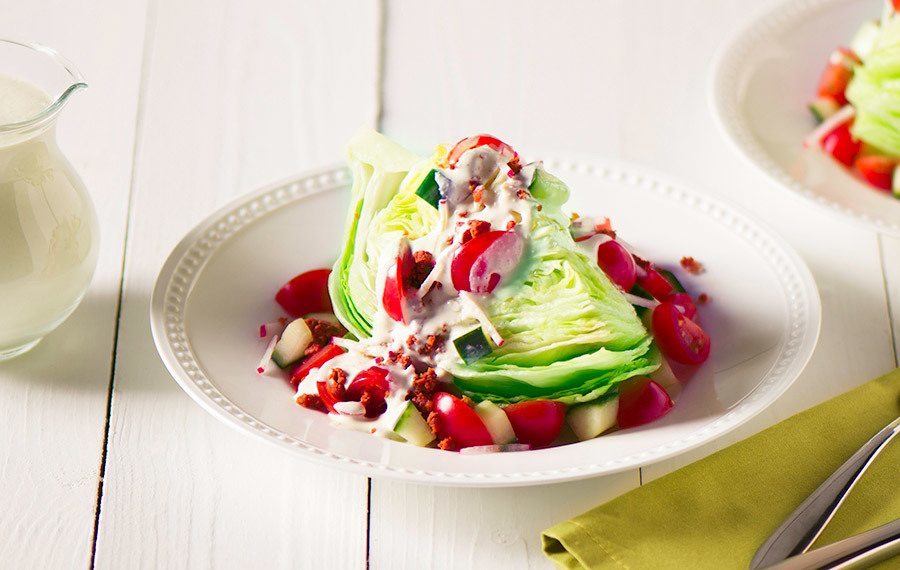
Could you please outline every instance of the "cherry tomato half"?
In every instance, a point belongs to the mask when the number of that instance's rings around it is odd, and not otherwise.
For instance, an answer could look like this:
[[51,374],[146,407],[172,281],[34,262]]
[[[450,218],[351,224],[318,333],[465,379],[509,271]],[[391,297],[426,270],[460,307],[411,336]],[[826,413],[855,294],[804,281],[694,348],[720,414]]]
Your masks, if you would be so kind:
[[459,291],[469,291],[479,293],[490,293],[501,281],[506,276],[514,271],[520,260],[524,249],[524,240],[514,231],[501,231],[497,230],[479,234],[461,246],[451,263],[451,276],[454,287]]
[[599,244],[597,251],[597,262],[600,267],[612,281],[624,291],[630,291],[637,281],[637,268],[633,256],[626,248],[614,240],[610,240]]
[[897,160],[885,156],[873,155],[861,156],[854,161],[854,166],[868,183],[879,189],[890,191],[892,188],[892,184],[894,171],[897,164]]
[[310,313],[329,312],[333,311],[328,289],[328,280],[331,269],[318,269],[305,272],[298,275],[282,286],[275,296],[276,302],[290,315],[296,318]]
[[646,377],[635,377],[621,384],[619,390],[619,402],[617,416],[617,425],[623,429],[639,426],[654,421],[667,414],[672,408],[674,404],[670,396],[660,385]]
[[566,404],[549,400],[533,400],[508,405],[503,408],[512,426],[518,441],[537,447],[541,447],[551,444],[558,436],[564,423],[566,411]]
[[476,412],[463,401],[446,392],[438,392],[433,399],[433,412],[437,415],[438,425],[438,437],[443,438],[452,438],[452,449],[457,450],[461,448],[488,445],[493,445],[493,440],[489,432]]
[[654,308],[652,315],[652,327],[654,336],[659,348],[664,355],[679,363],[691,365],[698,365],[706,361],[710,352],[710,337],[702,328],[684,314],[673,302],[663,302]]
[[837,160],[847,166],[851,166],[861,147],[861,142],[853,138],[850,129],[853,121],[847,121],[837,126],[822,139],[821,145],[823,149]]
[[488,146],[499,153],[507,163],[518,156],[514,149],[507,144],[493,136],[485,134],[480,134],[465,138],[458,142],[451,150],[448,155],[447,160],[451,166],[455,165],[461,156],[467,151],[480,146]]

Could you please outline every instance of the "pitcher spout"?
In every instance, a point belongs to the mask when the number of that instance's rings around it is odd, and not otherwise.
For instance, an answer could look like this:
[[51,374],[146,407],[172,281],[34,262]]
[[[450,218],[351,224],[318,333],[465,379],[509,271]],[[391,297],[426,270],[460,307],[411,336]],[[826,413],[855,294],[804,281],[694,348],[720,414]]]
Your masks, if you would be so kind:
[[52,48],[34,43],[11,39],[0,38],[0,113],[0,135],[41,131],[52,125],[56,117],[74,93],[88,86],[82,75],[75,65]]

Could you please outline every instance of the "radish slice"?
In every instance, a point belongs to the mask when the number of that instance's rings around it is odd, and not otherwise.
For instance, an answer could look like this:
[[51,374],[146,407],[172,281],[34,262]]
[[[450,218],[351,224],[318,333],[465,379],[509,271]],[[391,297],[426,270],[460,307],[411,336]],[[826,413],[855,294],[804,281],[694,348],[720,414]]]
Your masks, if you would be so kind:
[[467,455],[475,455],[500,452],[502,447],[498,445],[483,445],[481,446],[472,446],[459,449],[459,453]]
[[473,292],[491,292],[503,279],[514,271],[518,265],[524,250],[524,241],[517,232],[506,232],[487,247],[483,254],[474,261],[469,274],[469,283]]
[[855,117],[855,108],[851,105],[846,105],[837,112],[822,123],[803,141],[804,147],[819,146],[824,138],[837,127],[847,121]]
[[464,244],[458,251],[451,263],[451,275],[454,287],[459,291],[469,291],[477,293],[489,293],[507,276],[514,271],[518,265],[524,250],[524,239],[514,231],[490,231],[476,236]]
[[266,338],[272,335],[281,334],[289,321],[286,317],[281,317],[275,321],[264,323],[259,326],[259,338]]
[[527,451],[532,448],[529,444],[519,443],[513,443],[500,446],[502,452],[510,452]]
[[464,305],[479,323],[491,339],[498,347],[502,346],[505,341],[495,326],[490,320],[485,312],[475,299],[473,295],[464,291],[460,291],[459,296]]
[[333,404],[335,411],[343,415],[358,416],[363,416],[366,412],[364,405],[358,401],[338,401]]
[[660,303],[653,299],[648,299],[629,293],[622,293],[626,299],[630,304],[650,309],[654,309]]
[[473,446],[460,449],[459,453],[467,455],[476,455],[501,452],[514,452],[527,451],[531,449],[531,446],[527,444],[517,444],[495,445]]
[[260,375],[266,375],[274,369],[278,368],[277,366],[273,366],[272,356],[276,345],[279,339],[279,335],[275,335],[269,342],[264,353],[257,366],[257,373]]

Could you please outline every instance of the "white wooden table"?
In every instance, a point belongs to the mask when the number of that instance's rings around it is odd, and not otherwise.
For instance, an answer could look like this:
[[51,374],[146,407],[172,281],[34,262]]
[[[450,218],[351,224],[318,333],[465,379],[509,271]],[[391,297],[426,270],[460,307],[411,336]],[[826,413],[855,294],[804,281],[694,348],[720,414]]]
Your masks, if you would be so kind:
[[[90,293],[73,317],[29,355],[0,366],[0,566],[14,568],[283,568],[542,568],[550,565],[541,555],[539,532],[544,528],[648,481],[897,366],[900,319],[900,240],[878,235],[802,201],[751,169],[715,129],[706,94],[710,60],[717,49],[755,10],[751,3],[735,0],[537,2],[529,0],[493,2],[350,1],[146,0],[78,2],[2,0],[0,34],[32,39],[55,47],[78,64],[92,86],[62,114],[60,141],[94,195],[103,231],[100,263]],[[225,427],[192,403],[164,371],[150,340],[148,317],[150,288],[163,259],[184,233],[216,207],[247,191],[305,169],[341,161],[343,144],[360,124],[371,124],[419,151],[476,132],[493,132],[521,148],[567,150],[639,161],[731,200],[766,220],[797,248],[817,278],[824,307],[821,341],[807,370],[780,401],[736,433],[680,458],[619,475],[539,488],[482,491],[435,488],[360,477],[311,465]]]

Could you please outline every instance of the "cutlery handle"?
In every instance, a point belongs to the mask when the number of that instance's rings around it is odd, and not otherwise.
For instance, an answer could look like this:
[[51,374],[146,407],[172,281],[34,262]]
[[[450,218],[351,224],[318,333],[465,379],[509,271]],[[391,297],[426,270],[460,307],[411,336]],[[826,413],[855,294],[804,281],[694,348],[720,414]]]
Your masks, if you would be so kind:
[[792,557],[766,569],[767,570],[813,570],[828,569],[832,570],[869,567],[880,561],[885,560],[900,553],[900,519],[896,519],[890,523],[812,551]]
[[808,497],[763,544],[757,551],[749,567],[754,570],[772,565],[785,559],[805,552],[820,534],[857,481],[880,452],[900,430],[900,419],[899,417],[875,435]]

